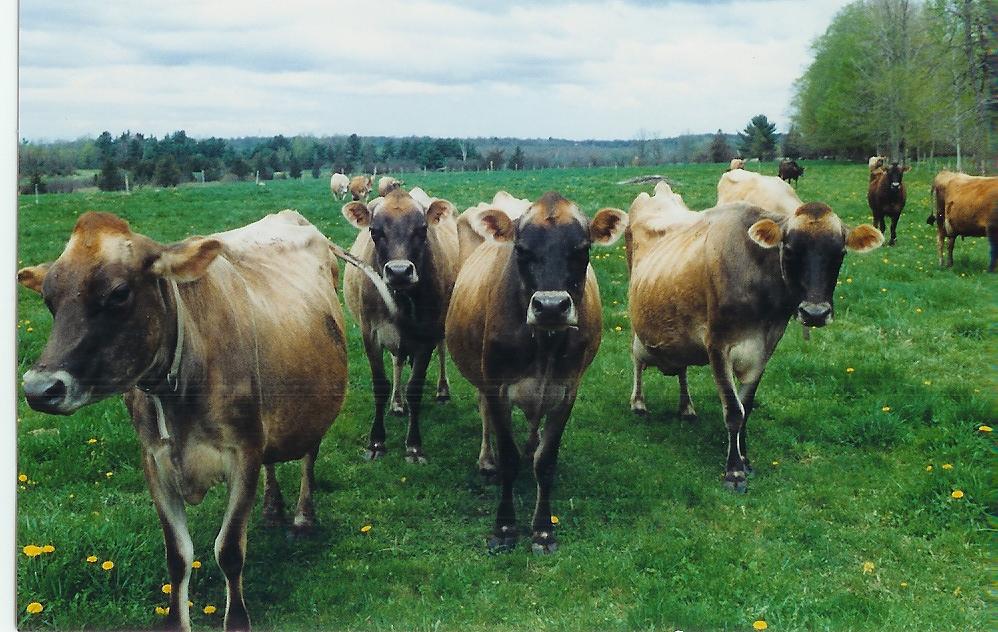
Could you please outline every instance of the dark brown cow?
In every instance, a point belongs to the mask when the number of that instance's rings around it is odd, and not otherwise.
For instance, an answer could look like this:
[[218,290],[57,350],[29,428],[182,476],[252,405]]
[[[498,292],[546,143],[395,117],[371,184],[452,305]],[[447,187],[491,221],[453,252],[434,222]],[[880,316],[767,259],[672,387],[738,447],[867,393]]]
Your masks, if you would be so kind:
[[[590,222],[573,203],[552,192],[540,197],[515,223],[500,209],[489,209],[473,217],[473,227],[487,240],[476,248],[460,270],[447,319],[446,344],[460,371],[477,389],[483,429],[479,466],[483,474],[498,471],[502,489],[495,525],[487,545],[494,551],[513,548],[518,538],[512,492],[520,461],[511,426],[511,406],[519,406],[530,424],[530,437],[523,453],[532,460],[537,484],[537,499],[532,523],[534,551],[553,552],[556,547],[551,518],[550,497],[562,433],[572,409],[582,375],[594,357],[601,340],[601,305],[596,277],[589,263],[590,244],[610,245],[626,228],[626,214],[616,209],[602,209]],[[494,432],[498,464],[493,457],[489,436]],[[546,417],[542,438],[537,435],[542,417]]]
[[242,593],[247,521],[255,498],[261,464],[266,466],[265,516],[278,517],[283,511],[272,464],[302,458],[302,484],[294,526],[305,530],[314,524],[312,494],[315,461],[321,439],[340,409],[346,388],[347,366],[343,319],[335,288],[338,269],[327,239],[295,211],[283,211],[240,229],[165,245],[132,231],[126,222],[111,214],[90,212],[81,216],[63,253],[54,263],[19,270],[19,283],[41,294],[54,317],[51,335],[37,363],[23,377],[28,405],[39,411],[68,415],[83,406],[122,392],[140,442],[146,479],[163,527],[172,592],[167,627],[190,631],[188,596],[193,547],[186,523],[185,502],[198,505],[211,485],[225,479],[230,494],[214,552],[227,584],[226,630],[247,629],[250,624]]
[[796,186],[799,177],[804,174],[804,167],[801,167],[795,160],[785,159],[780,162],[778,169],[778,174],[781,179],[788,182],[793,181],[793,185]]
[[[406,459],[411,462],[425,462],[419,425],[420,408],[427,367],[434,348],[439,347],[442,368],[444,326],[458,265],[458,243],[454,207],[449,201],[427,198],[425,205],[402,189],[395,189],[384,198],[377,198],[369,205],[351,201],[341,209],[347,220],[360,231],[350,252],[376,270],[387,287],[390,297],[366,275],[351,265],[345,272],[344,293],[348,307],[361,326],[365,351],[371,367],[375,409],[366,457],[373,460],[386,455],[384,415],[390,387],[385,377],[383,352],[387,349],[396,361],[395,383],[401,379],[401,362],[410,361],[413,369],[406,390],[409,420],[406,442]],[[449,397],[445,374],[442,369],[437,399]]]
[[[846,249],[865,253],[883,243],[882,233],[867,224],[849,230],[824,203],[803,204],[793,215],[774,212],[743,203],[732,203],[702,212],[700,220],[682,225],[662,222],[656,213],[631,216],[631,236],[649,243],[634,244],[629,293],[629,307],[634,336],[632,352],[635,361],[659,368],[663,374],[684,377],[688,366],[710,365],[723,406],[729,441],[724,484],[731,489],[744,491],[750,469],[745,440],[747,419],[752,410],[755,393],[764,370],[791,317],[796,316],[805,326],[820,327],[832,322],[833,292]],[[680,413],[694,415],[685,379],[681,379]]]
[[886,232],[885,225],[885,218],[890,217],[891,221],[889,246],[894,246],[896,242],[896,229],[898,221],[906,202],[906,191],[902,175],[910,170],[910,166],[900,167],[895,161],[887,169],[872,175],[868,187],[868,204],[872,211],[874,224],[882,233]]
[[[953,267],[953,252],[957,236],[988,237],[990,258],[988,272],[995,273],[998,256],[998,177],[971,176],[943,170],[933,179],[932,189],[935,211],[927,217],[927,223],[937,227],[937,248],[940,267]],[[944,241],[947,250],[945,259],[943,253]]]

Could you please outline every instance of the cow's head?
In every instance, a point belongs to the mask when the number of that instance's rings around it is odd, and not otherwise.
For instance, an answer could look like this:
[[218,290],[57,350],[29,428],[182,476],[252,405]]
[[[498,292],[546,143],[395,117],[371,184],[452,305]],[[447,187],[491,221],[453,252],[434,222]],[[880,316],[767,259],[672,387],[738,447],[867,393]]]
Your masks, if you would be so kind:
[[886,177],[889,188],[894,191],[899,190],[902,184],[903,174],[910,171],[911,167],[907,166],[901,167],[897,162],[893,162],[886,171]]
[[343,216],[358,229],[368,228],[374,245],[374,258],[373,265],[391,290],[402,291],[413,289],[420,282],[419,271],[424,269],[423,265],[427,250],[427,231],[429,226],[438,223],[447,216],[455,214],[455,207],[447,200],[435,200],[425,209],[404,190],[396,188],[383,198],[377,198],[368,205],[358,201],[348,203],[342,207]]
[[201,277],[223,247],[216,239],[196,237],[165,246],[131,231],[127,222],[109,213],[88,212],[80,217],[62,254],[54,262],[19,270],[18,283],[41,294],[54,319],[51,333],[39,360],[23,375],[24,389],[28,404],[37,411],[68,415],[83,406],[128,390],[144,379],[153,378],[161,368],[165,378],[172,349],[164,340],[176,334],[176,312],[167,308],[172,300],[168,281],[186,284]]
[[862,253],[873,250],[882,245],[884,238],[880,231],[868,223],[849,229],[827,205],[820,203],[809,203],[800,206],[792,216],[760,219],[750,227],[748,233],[750,239],[763,248],[779,248],[781,273],[786,284],[801,297],[797,310],[797,318],[806,326],[819,327],[831,322],[834,312],[833,302],[835,285],[846,250]]
[[590,221],[573,203],[554,192],[549,192],[535,202],[514,223],[503,210],[490,209],[478,214],[474,220],[474,229],[487,239],[514,242],[513,259],[519,281],[519,291],[522,302],[528,306],[524,315],[526,324],[539,329],[559,330],[578,325],[577,305],[581,304],[589,261],[589,249],[592,244],[607,246],[612,244],[623,234],[627,224],[627,215],[621,209],[603,208]]

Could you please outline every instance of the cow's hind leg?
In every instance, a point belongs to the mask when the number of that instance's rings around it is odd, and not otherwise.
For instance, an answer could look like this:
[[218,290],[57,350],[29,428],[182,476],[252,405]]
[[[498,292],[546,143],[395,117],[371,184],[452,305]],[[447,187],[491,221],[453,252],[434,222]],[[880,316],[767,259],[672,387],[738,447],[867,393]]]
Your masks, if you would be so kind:
[[947,267],[953,267],[954,263],[953,260],[953,253],[956,241],[957,236],[955,234],[947,237]]
[[450,395],[449,382],[446,371],[446,344],[442,340],[437,347],[437,354],[439,366],[439,372],[436,393],[436,400],[439,402],[446,402],[450,400]]
[[389,397],[389,384],[385,377],[383,352],[377,342],[365,337],[364,344],[371,370],[373,392],[375,407],[374,417],[370,433],[369,444],[364,457],[369,460],[375,460],[386,455],[386,435],[384,423],[385,407]]
[[998,258],[998,225],[989,225],[986,231],[989,244],[989,253],[990,257],[988,271],[990,273],[996,273],[996,265]]
[[636,336],[632,336],[632,345],[633,383],[632,392],[630,400],[631,409],[634,414],[645,415],[648,413],[643,391],[643,373],[647,366],[645,362],[638,359],[638,350],[639,342]]
[[551,516],[551,496],[562,435],[572,409],[575,398],[574,394],[548,414],[544,425],[543,438],[536,452],[528,455],[533,457],[534,472],[537,485],[537,497],[532,524],[532,549],[534,553],[541,554],[553,553],[557,548]]
[[294,534],[305,535],[311,533],[315,526],[315,513],[312,495],[315,484],[314,470],[319,448],[318,443],[315,448],[304,456],[301,460],[302,473],[299,497],[293,524]]
[[492,428],[495,434],[501,490],[501,494],[494,527],[487,542],[489,550],[493,552],[512,550],[516,546],[517,536],[515,510],[513,500],[513,486],[518,473],[520,457],[512,431],[510,403],[496,391],[483,396],[485,412],[488,426]]
[[215,553],[217,562],[226,579],[226,610],[224,622],[224,631],[249,630],[250,622],[243,596],[242,583],[242,573],[245,560],[247,523],[254,502],[257,483],[259,476],[260,463],[241,453],[233,464],[228,476],[229,499],[221,528],[215,541]]
[[678,372],[679,392],[679,406],[678,413],[681,419],[687,421],[696,421],[698,417],[693,405],[689,390],[687,375],[687,368],[685,367]]
[[[168,572],[171,584],[169,613],[164,625],[165,629],[189,632],[191,628],[188,599],[191,566],[194,557],[192,541],[188,530],[183,498],[172,482],[161,478],[154,456],[148,452],[143,453],[143,467],[146,480],[160,520],[164,536]],[[161,458],[170,459],[165,453]]]
[[426,374],[432,351],[431,347],[414,353],[412,357],[412,373],[406,389],[406,395],[409,411],[409,423],[406,441],[406,460],[412,463],[426,463],[427,461],[423,453],[419,421],[422,398]]
[[263,510],[262,514],[265,526],[272,527],[283,525],[285,521],[285,517],[284,500],[280,490],[276,475],[274,464],[267,464],[265,467],[265,480]]
[[482,439],[479,458],[478,461],[480,474],[493,483],[498,483],[496,461],[493,452],[491,438],[492,432],[488,420],[487,402],[484,394],[479,392],[478,396],[479,404],[479,409],[482,422]]
[[740,448],[740,440],[744,417],[744,409],[736,391],[731,363],[727,353],[712,348],[707,351],[724,412],[725,422],[728,432],[728,448],[724,480],[724,485],[733,491],[742,492],[747,491],[746,475],[743,457]]

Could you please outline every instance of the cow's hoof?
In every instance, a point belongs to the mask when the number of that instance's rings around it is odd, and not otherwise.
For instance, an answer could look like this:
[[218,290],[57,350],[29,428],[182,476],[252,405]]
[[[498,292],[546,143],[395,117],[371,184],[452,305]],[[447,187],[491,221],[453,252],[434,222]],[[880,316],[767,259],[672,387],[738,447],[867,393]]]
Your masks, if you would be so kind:
[[384,443],[376,443],[370,445],[364,454],[364,458],[369,461],[375,461],[385,456],[386,454],[386,449]]
[[498,471],[494,464],[488,464],[484,466],[480,464],[479,471],[480,476],[482,477],[486,484],[493,485],[498,485],[500,481]]
[[550,531],[535,532],[532,538],[532,552],[537,555],[545,555],[554,553],[558,547],[557,543],[553,535]]
[[726,476],[723,484],[725,488],[733,492],[742,494],[747,492],[747,483],[742,473],[741,476],[737,477]]
[[633,414],[641,416],[648,416],[648,410],[643,400],[638,402],[631,402],[631,410]]
[[449,388],[439,388],[436,393],[435,398],[437,402],[444,403],[450,401],[451,397],[449,390]]
[[743,460],[743,466],[745,473],[746,477],[752,477],[755,473],[754,469],[751,466],[748,460]]
[[295,523],[292,526],[288,534],[290,539],[303,539],[312,536],[315,532],[315,525],[314,521],[310,521],[300,522],[296,519]]
[[417,447],[407,447],[405,458],[407,462],[417,464],[426,464],[428,461],[422,452],[421,448]]
[[888,246],[890,247],[894,247],[896,244],[896,240],[893,240],[893,239],[889,241]]
[[394,416],[404,416],[407,414],[406,407],[397,403],[393,402],[390,406],[390,413]]
[[694,412],[680,412],[680,420],[684,422],[694,423],[699,421],[698,415]]
[[262,515],[262,523],[265,528],[276,528],[282,526],[285,521],[283,512],[280,512],[265,510]]
[[496,532],[491,533],[486,543],[490,554],[506,553],[515,550],[518,538],[516,528],[512,526],[504,526]]

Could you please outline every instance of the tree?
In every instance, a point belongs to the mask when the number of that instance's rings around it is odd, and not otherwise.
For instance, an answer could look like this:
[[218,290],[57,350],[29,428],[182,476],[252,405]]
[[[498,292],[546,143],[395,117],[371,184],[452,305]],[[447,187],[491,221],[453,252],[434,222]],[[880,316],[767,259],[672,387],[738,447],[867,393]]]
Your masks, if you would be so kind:
[[495,149],[488,151],[484,158],[484,166],[490,170],[501,170],[504,163],[503,158],[504,154],[504,150],[500,149]]
[[519,145],[516,145],[513,153],[509,159],[507,167],[512,170],[523,170],[525,159],[522,149]]
[[346,151],[346,160],[352,165],[357,162],[361,155],[361,142],[359,138],[356,134],[352,134],[347,138]]
[[709,161],[715,163],[727,163],[734,157],[734,153],[729,144],[726,136],[721,129],[718,129],[709,146],[707,153]]
[[750,122],[743,131],[738,134],[739,140],[739,148],[743,156],[757,158],[761,160],[772,160],[775,155],[777,142],[775,128],[775,124],[770,122],[764,114],[759,114],[752,118]]
[[806,149],[804,145],[802,137],[799,130],[796,126],[792,125],[783,139],[782,154],[786,158],[797,159],[803,157],[806,153]]
[[289,161],[289,176],[293,179],[297,179],[301,178],[302,174],[302,167],[300,162],[296,156],[292,155]]
[[236,157],[231,162],[229,166],[229,171],[240,180],[244,180],[251,171],[251,167],[247,161],[241,157]]
[[124,178],[121,171],[111,159],[106,158],[102,168],[96,179],[96,183],[99,189],[103,191],[116,191],[125,189]]
[[171,154],[166,154],[157,161],[155,172],[153,177],[156,184],[167,187],[173,187],[178,185],[181,179],[181,173],[175,157]]

